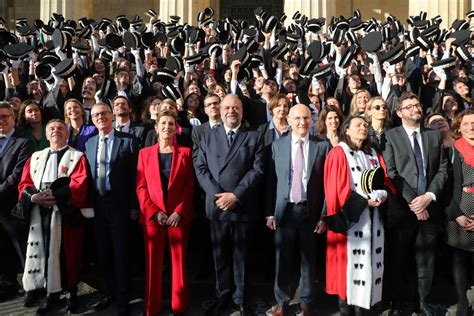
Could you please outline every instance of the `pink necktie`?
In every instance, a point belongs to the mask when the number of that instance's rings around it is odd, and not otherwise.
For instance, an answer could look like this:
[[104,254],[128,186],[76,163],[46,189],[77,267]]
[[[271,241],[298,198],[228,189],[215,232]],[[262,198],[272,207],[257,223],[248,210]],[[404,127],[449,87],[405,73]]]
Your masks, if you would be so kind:
[[298,146],[293,164],[292,185],[291,191],[293,192],[291,197],[294,203],[299,203],[302,198],[302,187],[303,169],[304,163],[303,142],[301,139],[297,141]]

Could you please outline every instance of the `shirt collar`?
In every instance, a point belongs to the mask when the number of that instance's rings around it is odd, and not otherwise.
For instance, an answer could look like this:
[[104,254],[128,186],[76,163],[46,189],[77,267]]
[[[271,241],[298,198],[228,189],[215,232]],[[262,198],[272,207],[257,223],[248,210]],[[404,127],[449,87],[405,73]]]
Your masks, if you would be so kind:
[[8,133],[4,135],[6,137],[3,139],[8,140],[12,137],[12,136],[15,131],[15,128],[12,128]]
[[99,140],[103,138],[104,137],[106,137],[108,140],[110,144],[110,141],[113,141],[115,132],[115,129],[112,129],[109,133],[103,136],[99,135]]
[[412,129],[404,125],[402,125],[404,129],[407,134],[407,135],[411,137],[413,133],[414,132],[418,132],[416,133],[420,134],[420,127],[415,128],[417,129]]
[[238,133],[237,132],[239,129],[241,125],[240,123],[236,128],[234,128],[232,129],[228,127],[224,124],[223,123],[225,130],[225,131],[227,135],[230,130],[234,131],[234,133]]
[[216,125],[222,125],[222,121],[214,123],[215,122],[211,122],[209,119],[209,124],[210,128],[212,128]]
[[292,140],[292,144],[297,144],[297,143],[300,139],[304,141],[303,142],[304,144],[308,143],[309,139],[309,133],[307,133],[305,137],[302,138],[298,137],[293,134],[291,134]]

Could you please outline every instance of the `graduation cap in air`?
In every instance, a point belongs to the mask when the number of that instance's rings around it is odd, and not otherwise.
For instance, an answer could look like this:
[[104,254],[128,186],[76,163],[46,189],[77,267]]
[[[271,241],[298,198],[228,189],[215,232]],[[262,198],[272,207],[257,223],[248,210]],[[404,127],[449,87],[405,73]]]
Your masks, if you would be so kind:
[[377,52],[382,46],[382,33],[377,31],[375,31],[369,33],[363,37],[360,41],[360,45],[363,50],[367,52]]
[[54,70],[54,74],[60,77],[65,79],[70,77],[72,76],[75,69],[75,64],[73,59],[71,58],[67,58],[56,65]]

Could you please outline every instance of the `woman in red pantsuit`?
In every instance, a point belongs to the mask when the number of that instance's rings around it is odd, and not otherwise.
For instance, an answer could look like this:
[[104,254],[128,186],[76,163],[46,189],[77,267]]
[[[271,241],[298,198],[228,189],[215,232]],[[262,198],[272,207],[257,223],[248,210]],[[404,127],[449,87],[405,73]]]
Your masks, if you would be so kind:
[[140,220],[144,228],[144,235],[146,259],[146,279],[144,303],[145,315],[157,315],[161,310],[162,268],[165,240],[168,239],[172,269],[172,310],[175,315],[179,315],[185,312],[189,306],[186,260],[186,250],[190,224],[194,216],[193,201],[194,179],[194,173],[190,149],[173,143],[176,130],[176,117],[173,112],[166,110],[160,113],[156,124],[159,140],[156,145],[142,149],[139,154],[137,177],[137,193],[141,209]]

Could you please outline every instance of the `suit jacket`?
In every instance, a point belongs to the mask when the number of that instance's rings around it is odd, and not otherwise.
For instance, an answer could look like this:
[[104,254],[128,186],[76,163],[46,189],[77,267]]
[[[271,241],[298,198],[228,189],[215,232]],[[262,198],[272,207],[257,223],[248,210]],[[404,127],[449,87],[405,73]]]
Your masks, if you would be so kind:
[[[138,204],[135,191],[137,158],[138,154],[138,145],[136,137],[132,134],[115,131],[110,163],[110,181],[112,197],[117,206],[122,206],[129,210],[132,208],[138,209]],[[90,196],[95,196],[96,183],[96,165],[98,150],[99,135],[95,135],[88,140],[85,145],[86,149],[85,153],[87,158],[91,173],[91,180],[90,187],[95,192]]]
[[[206,193],[206,215],[210,220],[231,221],[247,221],[255,216],[256,196],[255,189],[263,178],[263,146],[257,131],[250,131],[241,125],[230,148],[227,144],[227,137],[223,125],[204,134],[201,140],[195,163],[196,175],[201,186]],[[215,193],[232,192],[238,197],[238,206],[234,210],[225,212],[217,208],[215,204]]]
[[[134,134],[137,139],[139,146],[139,148],[143,148],[145,140],[148,130],[143,125],[131,122],[130,123],[129,130],[128,134]],[[112,127],[116,128],[116,122],[114,122]]]
[[195,160],[197,156],[197,152],[199,148],[200,141],[205,133],[209,130],[211,129],[209,121],[208,121],[192,129],[192,133],[191,135],[193,146],[192,150],[192,154],[193,160]]
[[249,124],[252,129],[257,129],[261,125],[268,122],[267,111],[267,106],[266,102],[263,98],[259,99],[253,99],[243,98],[244,106],[244,113],[245,117]]
[[194,172],[190,148],[182,147],[177,145],[173,145],[171,170],[168,185],[168,190],[166,200],[163,195],[162,184],[160,174],[160,166],[158,156],[159,144],[142,149],[139,154],[137,172],[137,186],[136,190],[140,206],[140,223],[147,225],[158,225],[160,224],[151,218],[159,211],[163,212],[169,216],[175,211],[181,216],[181,220],[188,223],[193,219],[194,215],[193,197],[194,187]]
[[[289,202],[289,198],[291,187],[291,170],[292,166],[291,159],[291,143],[292,137],[289,135],[276,140],[272,145],[272,154],[269,160],[270,165],[267,186],[268,190],[266,193],[267,199],[270,203],[267,202],[267,216],[275,216],[277,224],[280,223]],[[329,151],[329,144],[326,142],[314,137],[309,137],[308,158],[308,168],[309,176],[306,190],[307,192],[307,200],[309,220],[315,225],[317,220],[321,217],[324,201],[324,189],[323,185],[324,179],[324,165],[326,157]]]
[[23,168],[28,158],[30,157],[34,150],[34,146],[28,139],[20,137],[17,131],[15,131],[0,154],[0,216],[7,218],[9,217],[11,211],[18,201],[18,187],[21,177]]
[[[409,210],[408,204],[417,196],[417,187],[418,171],[414,152],[407,134],[402,125],[386,132],[386,143],[383,155],[386,165],[388,174],[396,190],[396,198],[389,200],[389,216],[391,220],[396,221],[402,218],[409,218],[416,220],[415,214]],[[435,194],[437,198],[437,202],[432,202],[427,209],[430,214],[430,219],[441,219],[441,210],[439,201],[443,198],[440,194],[447,180],[447,160],[442,147],[443,143],[440,133],[437,131],[421,129],[421,136],[427,186],[426,192],[431,192]]]

